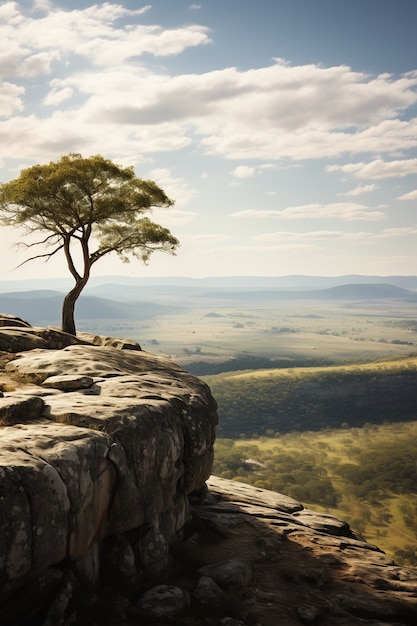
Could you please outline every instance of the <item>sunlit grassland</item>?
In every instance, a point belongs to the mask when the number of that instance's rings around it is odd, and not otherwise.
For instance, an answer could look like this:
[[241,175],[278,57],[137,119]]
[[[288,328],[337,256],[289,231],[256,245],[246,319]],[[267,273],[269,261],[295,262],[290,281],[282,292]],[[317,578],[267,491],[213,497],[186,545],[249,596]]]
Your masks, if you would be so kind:
[[179,310],[147,320],[130,321],[102,320],[95,322],[89,321],[87,326],[80,320],[80,329],[98,333],[135,339],[146,350],[168,356],[183,365],[197,361],[224,361],[242,354],[272,358],[328,358],[340,363],[368,360],[410,353],[417,342],[416,312],[414,304],[400,301],[356,302],[280,301],[276,305],[258,303],[246,304],[202,299],[200,304],[188,304]]
[[408,355],[410,356],[378,360],[365,363],[358,362],[358,363],[342,365],[302,367],[292,368],[275,368],[255,370],[225,372],[219,375],[207,376],[203,377],[208,384],[212,383],[217,379],[240,381],[243,382],[247,381],[273,379],[306,380],[307,378],[319,375],[332,373],[335,377],[339,376],[341,380],[344,375],[365,373],[382,374],[402,372],[417,369],[417,355]]
[[[368,542],[374,543],[398,562],[417,566],[417,421],[377,425],[366,424],[363,428],[328,429],[317,432],[290,433],[273,437],[232,441],[219,439],[216,445],[213,473],[224,477],[250,483],[262,488],[272,489],[289,495],[302,502],[305,507],[329,512],[349,522],[354,529],[362,534]],[[257,461],[260,466],[247,462],[248,458]]]

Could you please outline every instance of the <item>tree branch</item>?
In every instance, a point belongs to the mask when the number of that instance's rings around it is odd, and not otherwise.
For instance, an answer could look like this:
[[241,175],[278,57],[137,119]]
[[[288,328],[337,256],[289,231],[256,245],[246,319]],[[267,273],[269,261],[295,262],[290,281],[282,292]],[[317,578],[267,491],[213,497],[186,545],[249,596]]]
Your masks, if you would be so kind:
[[[49,253],[47,253],[36,255],[33,256],[28,258],[21,263],[17,265],[14,269],[17,269],[29,262],[37,259],[46,258],[48,262],[52,256],[53,256],[64,247],[63,244],[59,246],[56,249]],[[28,246],[26,247],[30,247],[32,246]]]
[[[40,245],[51,245],[51,241],[55,238],[60,236],[55,233],[53,233],[53,234],[46,237],[42,240],[31,243],[27,243],[22,241],[16,243],[15,246],[19,248],[23,248],[27,249]],[[64,244],[61,244],[58,249],[62,249],[63,245]],[[54,251],[53,254],[55,253]]]
[[77,283],[82,279],[76,268],[73,261],[70,249],[71,236],[64,237],[63,247],[69,270],[72,275]]

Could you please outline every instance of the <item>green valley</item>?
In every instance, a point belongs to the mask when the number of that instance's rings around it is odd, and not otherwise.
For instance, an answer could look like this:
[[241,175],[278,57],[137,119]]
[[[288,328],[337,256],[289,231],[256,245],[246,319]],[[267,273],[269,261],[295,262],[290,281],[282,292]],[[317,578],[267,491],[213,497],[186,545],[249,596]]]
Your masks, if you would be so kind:
[[302,502],[305,507],[329,512],[345,520],[369,542],[378,545],[398,563],[417,566],[417,421],[392,424],[366,424],[361,428],[351,428],[327,429],[315,432],[306,431],[247,440],[217,439],[213,474],[286,494]]
[[218,403],[219,417],[219,436],[233,438],[309,430],[319,430],[326,427],[361,426],[366,422],[379,423],[386,421],[394,422],[415,419],[417,415],[417,355],[409,357],[339,366],[268,369],[249,371],[228,372],[212,376],[202,377],[209,385]]

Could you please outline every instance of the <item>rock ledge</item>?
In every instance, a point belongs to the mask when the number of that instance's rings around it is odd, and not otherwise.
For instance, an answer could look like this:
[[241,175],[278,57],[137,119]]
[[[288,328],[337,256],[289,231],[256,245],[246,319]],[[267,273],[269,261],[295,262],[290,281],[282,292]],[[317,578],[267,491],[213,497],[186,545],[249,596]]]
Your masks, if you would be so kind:
[[[62,577],[61,563],[69,562],[76,576],[94,584],[101,574],[103,545],[107,543],[111,554],[117,537],[130,532],[137,533],[130,544],[136,577],[156,574],[166,568],[170,545],[179,534],[190,516],[189,494],[202,488],[211,471],[217,414],[215,402],[205,384],[170,361],[140,350],[140,345],[118,341],[119,348],[91,344],[50,329],[33,329],[23,321],[9,316],[0,331],[3,369],[0,379],[0,432],[2,444],[0,451],[0,618],[1,624],[14,623],[21,608],[20,596],[29,597],[35,588],[38,595],[36,604],[42,600],[41,588],[48,595]],[[40,337],[43,346],[32,347]],[[26,351],[14,352],[17,344]]]

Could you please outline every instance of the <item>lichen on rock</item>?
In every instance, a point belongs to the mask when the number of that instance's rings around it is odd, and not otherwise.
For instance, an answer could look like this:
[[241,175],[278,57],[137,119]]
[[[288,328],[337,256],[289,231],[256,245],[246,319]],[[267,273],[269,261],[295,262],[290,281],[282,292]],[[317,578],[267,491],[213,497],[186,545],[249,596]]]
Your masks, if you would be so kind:
[[[140,568],[154,569],[157,561],[166,566],[170,544],[189,518],[188,494],[202,488],[211,471],[217,414],[215,401],[206,385],[170,361],[137,349],[126,349],[126,342],[120,342],[119,348],[68,341],[66,336],[59,338],[57,330],[42,333],[17,320],[15,327],[8,318],[9,325],[0,328],[0,344],[3,349],[8,345],[15,358],[5,359],[4,374],[17,385],[13,391],[4,391],[0,403],[0,421],[2,444],[0,451],[0,580],[2,584],[0,602],[53,566],[67,559],[83,571],[83,555],[92,554],[91,547],[113,533],[122,534],[143,527],[148,529],[138,544],[143,546]],[[27,350],[15,353],[17,331],[26,342]],[[157,539],[158,560],[152,561],[152,545]],[[45,340],[49,335],[52,346]]]

